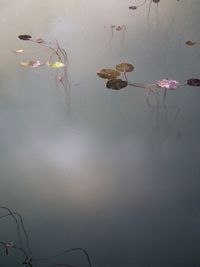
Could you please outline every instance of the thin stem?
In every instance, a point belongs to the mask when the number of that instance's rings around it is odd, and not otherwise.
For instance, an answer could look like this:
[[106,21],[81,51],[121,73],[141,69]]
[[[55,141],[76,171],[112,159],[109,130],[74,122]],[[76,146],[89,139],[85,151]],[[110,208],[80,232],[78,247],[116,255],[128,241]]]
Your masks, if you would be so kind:
[[31,260],[36,261],[40,261],[47,260],[51,259],[56,258],[65,254],[72,252],[79,251],[83,252],[86,256],[88,263],[90,267],[92,266],[91,263],[90,258],[88,253],[85,249],[81,248],[74,248],[66,250],[63,252],[50,257],[44,258],[34,258]]

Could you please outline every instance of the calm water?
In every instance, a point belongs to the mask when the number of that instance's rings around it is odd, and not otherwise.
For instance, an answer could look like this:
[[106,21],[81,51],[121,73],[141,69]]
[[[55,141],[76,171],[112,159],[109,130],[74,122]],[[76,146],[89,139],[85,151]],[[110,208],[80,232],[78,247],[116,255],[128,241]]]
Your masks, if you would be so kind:
[[[73,247],[83,247],[89,252],[93,267],[128,267],[132,266],[141,267],[197,267],[200,263],[199,253],[200,231],[200,169],[199,165],[200,133],[200,91],[199,87],[183,86],[167,93],[166,108],[161,105],[156,108],[154,96],[150,96],[151,107],[146,104],[146,92],[141,88],[128,87],[120,91],[108,90],[105,86],[105,80],[99,78],[95,73],[101,68],[112,68],[120,62],[129,62],[135,66],[135,70],[127,75],[130,82],[140,82],[151,83],[167,77],[178,81],[183,84],[188,78],[200,78],[200,31],[200,0],[161,0],[157,7],[153,2],[148,19],[149,0],[144,5],[136,10],[128,10],[130,5],[139,4],[139,1],[89,0],[45,0],[41,1],[25,0],[11,1],[1,0],[0,19],[1,49],[0,60],[0,78],[1,82],[0,97],[0,203],[22,214],[30,239],[30,244],[34,257],[45,257]],[[17,39],[18,34],[28,34],[50,41],[58,40],[60,44],[66,51],[69,59],[68,78],[71,85],[70,96],[66,97],[63,87],[55,83],[55,71],[48,68],[24,68],[19,65],[20,61],[31,60],[34,54],[18,55],[13,53],[16,49],[23,48],[31,49],[37,47]],[[0,241],[9,241],[16,242],[16,227],[11,218],[0,219]],[[20,266],[21,257],[14,251],[7,258],[2,248],[0,254],[0,266]],[[88,266],[84,256],[78,253],[58,259],[56,263],[66,263],[78,266]],[[121,31],[111,31],[110,25],[125,25],[124,39]],[[33,267],[46,266],[55,262],[34,263]],[[185,46],[187,39],[198,43],[193,46]]]

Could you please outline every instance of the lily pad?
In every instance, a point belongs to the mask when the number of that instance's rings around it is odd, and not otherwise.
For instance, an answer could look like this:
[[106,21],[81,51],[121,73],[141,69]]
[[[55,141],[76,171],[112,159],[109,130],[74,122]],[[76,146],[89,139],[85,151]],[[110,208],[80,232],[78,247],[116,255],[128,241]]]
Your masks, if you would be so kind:
[[35,41],[35,42],[40,44],[46,42],[41,38],[37,38]]
[[56,62],[51,64],[51,62],[50,64],[48,60],[46,63],[47,66],[54,68],[61,68],[65,66],[65,64],[60,61],[56,61]]
[[195,45],[195,42],[193,42],[189,40],[185,42],[186,45],[191,46]]
[[19,49],[13,52],[18,54],[19,53],[23,53],[25,51],[23,49]]
[[156,83],[157,87],[168,89],[174,90],[178,88],[179,88],[180,85],[178,84],[180,83],[175,80],[163,79],[162,80],[158,80]]
[[35,61],[32,60],[28,62],[20,62],[20,65],[24,67],[31,67],[35,68],[43,65],[39,60]]
[[22,40],[29,40],[33,37],[32,36],[25,34],[23,35],[19,35],[18,38]]
[[101,69],[100,72],[97,72],[97,75],[102,78],[105,79],[114,79],[119,76],[120,76],[120,72],[114,69]]
[[153,3],[157,3],[156,4],[160,2],[160,0],[153,0]]
[[187,80],[187,84],[191,86],[195,86],[199,87],[200,85],[200,79],[194,78],[189,79]]
[[121,63],[117,65],[116,64],[116,69],[121,72],[129,72],[133,71],[134,67],[132,64],[126,63]]
[[110,89],[119,90],[123,88],[127,87],[128,83],[129,82],[119,79],[112,79],[110,80],[106,83],[106,87]]
[[137,8],[137,6],[129,6],[129,9],[132,10],[136,10]]

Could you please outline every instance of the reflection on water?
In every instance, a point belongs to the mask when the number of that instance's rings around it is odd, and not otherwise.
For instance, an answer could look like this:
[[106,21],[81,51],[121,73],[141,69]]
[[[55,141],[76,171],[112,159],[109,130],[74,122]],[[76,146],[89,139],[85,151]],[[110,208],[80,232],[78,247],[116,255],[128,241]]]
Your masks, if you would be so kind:
[[[0,195],[1,206],[6,206],[22,215],[29,238],[29,243],[32,253],[41,258],[52,255],[67,248],[80,247],[88,251],[93,266],[158,266],[198,266],[199,262],[198,244],[200,239],[199,228],[199,165],[198,161],[200,129],[199,124],[200,115],[199,100],[199,45],[200,35],[198,29],[199,22],[199,0],[183,1],[135,1],[129,2],[109,0],[98,3],[93,0],[73,1],[69,0],[33,2],[21,0],[15,3],[5,0],[1,2],[0,19],[1,48],[0,135],[0,168],[1,172]],[[26,41],[22,42],[16,37],[25,34],[46,40],[58,40],[59,46],[67,52],[68,59],[66,83],[71,94],[65,94],[62,86],[63,78],[54,80],[62,75],[50,68],[24,68],[19,65],[19,61],[30,62],[29,54],[25,55],[12,53],[18,49],[33,50],[33,45]],[[15,222],[9,217],[0,220],[0,239],[2,252],[0,256],[0,264],[15,266],[16,262],[21,263],[21,256],[9,248],[17,239]],[[127,62],[135,66],[133,72],[120,71],[121,79],[127,85],[120,89],[119,83],[111,83],[106,87],[106,83],[112,79],[101,80],[95,72],[103,67],[110,69],[122,62]],[[60,264],[68,263],[77,266],[88,266],[87,262],[80,256],[74,254],[62,257]],[[173,90],[166,90],[166,83],[175,86],[175,81],[179,81],[180,87]],[[55,264],[59,262],[43,264],[34,262],[33,267]],[[139,6],[135,10],[130,6]],[[46,56],[40,51],[40,56]],[[8,249],[9,257],[5,255]]]

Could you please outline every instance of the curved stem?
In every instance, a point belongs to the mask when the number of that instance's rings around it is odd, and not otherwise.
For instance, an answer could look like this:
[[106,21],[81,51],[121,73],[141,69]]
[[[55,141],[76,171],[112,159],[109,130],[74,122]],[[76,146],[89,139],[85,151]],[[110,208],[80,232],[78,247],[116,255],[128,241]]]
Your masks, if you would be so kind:
[[81,248],[77,247],[79,248],[74,248],[66,250],[60,253],[50,257],[44,258],[34,258],[31,260],[36,261],[40,261],[47,260],[51,259],[56,258],[63,255],[71,252],[80,251],[84,253],[87,259],[88,263],[90,267],[92,266],[91,263],[90,258],[88,253],[85,249]]

